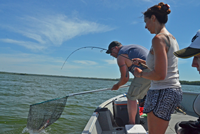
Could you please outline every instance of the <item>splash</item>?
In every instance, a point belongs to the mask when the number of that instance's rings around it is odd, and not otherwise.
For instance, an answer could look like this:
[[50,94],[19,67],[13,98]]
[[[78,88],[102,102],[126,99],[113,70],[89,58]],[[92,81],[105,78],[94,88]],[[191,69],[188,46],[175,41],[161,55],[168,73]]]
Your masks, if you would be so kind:
[[26,133],[33,134],[50,134],[44,130],[43,130],[36,132],[32,131],[34,130],[30,130],[26,127],[25,127],[22,132],[22,134]]

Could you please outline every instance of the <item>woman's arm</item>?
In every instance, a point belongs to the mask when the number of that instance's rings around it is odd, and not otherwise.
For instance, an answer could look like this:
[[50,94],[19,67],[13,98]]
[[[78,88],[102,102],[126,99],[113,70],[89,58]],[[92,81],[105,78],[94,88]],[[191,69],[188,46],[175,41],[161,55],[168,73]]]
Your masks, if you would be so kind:
[[152,42],[153,52],[155,61],[154,64],[155,64],[154,69],[150,72],[142,72],[142,70],[138,68],[135,68],[134,73],[135,76],[137,77],[141,77],[152,80],[156,80],[156,81],[160,80],[164,80],[167,74],[167,65],[168,67],[167,58],[167,52],[166,43],[162,36],[157,35],[153,38]]

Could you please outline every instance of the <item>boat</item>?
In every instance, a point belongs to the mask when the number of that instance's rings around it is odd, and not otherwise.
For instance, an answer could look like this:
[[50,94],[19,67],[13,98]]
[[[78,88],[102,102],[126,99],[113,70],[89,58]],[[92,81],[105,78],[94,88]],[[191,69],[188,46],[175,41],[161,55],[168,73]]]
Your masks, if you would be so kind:
[[[97,108],[92,114],[83,131],[82,130],[82,134],[148,134],[147,117],[145,114],[137,113],[136,118],[136,124],[134,125],[128,124],[127,100],[127,99],[125,94],[121,94],[121,95],[116,96],[107,100],[98,106]],[[168,127],[165,133],[166,134],[176,134],[175,126],[178,122],[191,120],[195,121],[199,118],[200,114],[200,106],[199,108],[200,97],[199,93],[187,92],[183,92],[183,99],[180,105],[174,112],[171,117]],[[193,108],[193,107],[195,103],[193,102],[197,100],[196,98],[198,98],[198,107],[199,113],[197,113]],[[139,111],[140,107],[138,107],[138,111]]]

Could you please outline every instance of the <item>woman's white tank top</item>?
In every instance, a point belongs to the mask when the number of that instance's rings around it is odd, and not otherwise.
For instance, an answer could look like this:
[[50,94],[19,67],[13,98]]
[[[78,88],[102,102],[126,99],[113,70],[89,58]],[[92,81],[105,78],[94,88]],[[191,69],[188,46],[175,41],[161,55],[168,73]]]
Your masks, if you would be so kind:
[[[174,52],[178,50],[179,50],[179,48],[178,44],[176,40],[172,35],[168,35],[164,34],[168,39],[169,43],[169,48],[167,54],[168,65],[167,70],[167,74],[164,80],[155,81],[153,80],[151,81],[151,85],[150,90],[154,90],[170,88],[176,88],[181,87],[179,80],[178,62],[178,58],[172,53]],[[151,54],[149,50],[149,53],[147,57],[146,62],[147,66],[152,70],[154,69],[155,63],[154,55]]]

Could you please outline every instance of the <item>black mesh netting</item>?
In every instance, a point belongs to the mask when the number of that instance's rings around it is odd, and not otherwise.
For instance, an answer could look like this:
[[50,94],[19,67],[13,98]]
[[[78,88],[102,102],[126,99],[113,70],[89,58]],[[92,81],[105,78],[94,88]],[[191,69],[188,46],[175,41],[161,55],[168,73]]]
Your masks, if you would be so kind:
[[44,129],[53,123],[58,119],[59,119],[65,107],[68,96],[65,97],[51,100],[40,103],[35,104],[31,105],[30,106],[28,118],[27,123],[27,127],[29,130],[36,131],[42,131],[40,130]]

